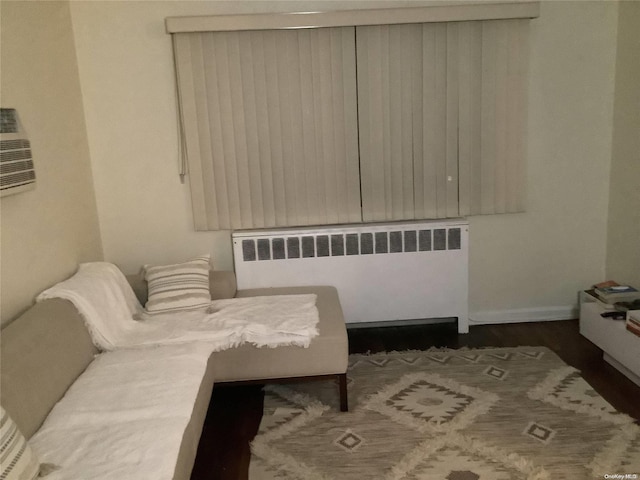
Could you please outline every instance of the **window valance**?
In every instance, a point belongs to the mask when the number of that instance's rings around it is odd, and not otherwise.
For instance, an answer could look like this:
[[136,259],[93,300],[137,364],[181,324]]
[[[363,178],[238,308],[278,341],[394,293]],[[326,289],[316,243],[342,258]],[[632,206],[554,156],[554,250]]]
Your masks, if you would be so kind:
[[485,20],[528,18],[539,17],[539,0],[484,1],[483,0],[467,1],[443,2],[434,5],[421,7],[351,10],[320,12],[306,12],[197,16],[169,17],[165,21],[167,33],[286,29],[298,29],[330,27],[377,25]]

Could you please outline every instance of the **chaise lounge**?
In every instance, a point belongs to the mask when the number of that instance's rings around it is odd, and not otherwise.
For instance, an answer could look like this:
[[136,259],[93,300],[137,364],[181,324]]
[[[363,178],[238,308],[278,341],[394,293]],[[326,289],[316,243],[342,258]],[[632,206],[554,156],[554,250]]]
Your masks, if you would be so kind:
[[[274,295],[307,294],[316,294],[320,320],[318,325],[319,335],[313,339],[308,348],[293,347],[259,348],[248,344],[235,348],[213,353],[214,376],[216,384],[229,383],[253,383],[278,382],[334,378],[338,381],[340,396],[340,407],[343,412],[348,410],[346,375],[348,359],[348,343],[344,318],[336,288],[327,286],[270,288],[237,290],[235,273],[231,271],[212,271],[210,273],[210,291],[213,300],[237,297],[241,298]],[[129,275],[127,278],[142,305],[147,301],[147,285],[142,275]]]

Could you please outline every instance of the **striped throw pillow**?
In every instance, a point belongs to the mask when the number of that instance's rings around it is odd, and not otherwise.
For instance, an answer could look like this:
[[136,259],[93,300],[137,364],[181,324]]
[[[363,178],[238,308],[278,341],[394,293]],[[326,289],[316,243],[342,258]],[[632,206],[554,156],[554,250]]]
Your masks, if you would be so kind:
[[0,437],[1,441],[0,450],[0,478],[4,480],[32,480],[38,477],[40,466],[34,454],[26,440],[4,408],[0,407]]
[[161,266],[145,266],[145,278],[148,283],[148,300],[145,306],[148,313],[163,313],[173,311],[203,307],[211,302],[209,282],[210,256],[205,255],[184,263]]

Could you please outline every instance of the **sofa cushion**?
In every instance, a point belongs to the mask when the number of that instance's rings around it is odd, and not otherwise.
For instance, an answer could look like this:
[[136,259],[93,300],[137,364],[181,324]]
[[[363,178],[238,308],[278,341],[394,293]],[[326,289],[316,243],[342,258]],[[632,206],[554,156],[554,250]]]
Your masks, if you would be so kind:
[[145,307],[148,312],[155,313],[195,308],[208,305],[211,300],[209,289],[209,271],[210,259],[209,254],[184,263],[159,266],[145,266],[145,279],[148,285],[148,297]]
[[1,363],[0,387],[2,394],[2,403],[26,438],[30,438],[40,426],[52,408],[69,387],[91,362],[97,351],[79,313],[71,303],[65,300],[53,299],[36,304],[2,330],[0,350]]
[[40,468],[35,456],[26,440],[4,408],[0,407],[0,449],[2,460],[0,463],[0,477],[4,480],[33,480],[38,477]]
[[102,479],[137,480],[141,478],[168,480],[188,478],[211,390],[210,346],[197,342],[186,344],[114,351],[99,355],[69,389],[65,396],[54,408],[40,429],[31,439],[32,446],[42,461],[56,465],[60,468],[46,477],[51,480],[90,478],[97,480]]

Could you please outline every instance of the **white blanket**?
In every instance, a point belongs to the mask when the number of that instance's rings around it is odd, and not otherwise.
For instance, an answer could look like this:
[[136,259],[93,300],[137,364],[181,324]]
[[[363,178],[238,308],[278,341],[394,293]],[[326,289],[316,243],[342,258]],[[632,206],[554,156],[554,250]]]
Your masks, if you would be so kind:
[[[62,298],[72,301],[82,316],[97,348],[108,351],[121,348],[201,341],[207,342],[215,352],[248,342],[260,347],[275,347],[289,345],[308,347],[312,338],[317,335],[318,312],[316,306],[316,295],[287,295],[256,297],[213,301],[209,308],[198,311],[175,312],[150,316],[143,313],[143,309],[123,274],[115,265],[103,262],[81,264],[75,276],[44,291],[37,297],[38,301],[53,298]],[[134,316],[139,317],[141,321],[134,320]]]
[[38,432],[29,440],[41,463],[53,464],[58,469],[46,476],[47,480],[170,480],[173,476],[185,430],[188,426],[211,352],[211,346],[201,343],[174,345],[151,348],[120,350],[99,355],[69,389],[53,409]]

